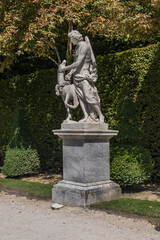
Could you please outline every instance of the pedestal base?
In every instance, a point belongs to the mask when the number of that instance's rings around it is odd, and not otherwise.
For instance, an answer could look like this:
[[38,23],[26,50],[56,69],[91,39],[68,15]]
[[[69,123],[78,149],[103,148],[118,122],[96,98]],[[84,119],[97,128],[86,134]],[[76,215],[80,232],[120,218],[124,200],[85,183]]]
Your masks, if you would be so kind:
[[52,198],[53,202],[59,203],[64,205],[75,206],[80,206],[84,207],[98,202],[108,201],[119,198],[121,193],[121,189],[119,185],[109,180],[107,181],[98,182],[90,183],[84,184],[86,183],[81,183],[63,180],[57,184],[56,184],[52,190]]
[[55,202],[66,205],[75,206],[86,206],[94,203],[112,200],[120,197],[121,191],[119,185],[111,181],[110,180],[110,160],[109,141],[112,137],[117,135],[118,131],[108,129],[108,124],[92,123],[62,123],[61,129],[52,131],[58,136],[63,139],[63,181],[62,181],[55,185],[52,191],[52,198],[53,202]]

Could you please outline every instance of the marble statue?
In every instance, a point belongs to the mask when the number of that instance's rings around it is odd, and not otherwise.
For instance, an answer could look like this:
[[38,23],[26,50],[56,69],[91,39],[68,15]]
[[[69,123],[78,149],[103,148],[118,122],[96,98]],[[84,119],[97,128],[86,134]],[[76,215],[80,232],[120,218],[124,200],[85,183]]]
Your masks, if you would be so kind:
[[[61,129],[53,130],[53,133],[62,139],[63,149],[63,180],[54,185],[52,191],[52,202],[72,206],[80,206],[85,207],[98,202],[108,201],[119,198],[121,193],[121,190],[119,185],[110,180],[110,139],[118,134],[119,131],[108,129],[108,124],[104,122],[104,117],[101,111],[100,104],[100,100],[95,83],[97,80],[97,69],[95,57],[88,37],[83,38],[79,31],[73,30],[68,35],[71,41],[76,47],[74,60],[72,64],[67,66],[65,59],[59,66],[57,77],[56,94],[61,96],[67,110],[67,118],[61,125]],[[72,120],[72,110],[78,107],[79,104],[85,117],[78,122]]]
[[[78,122],[95,122],[104,123],[104,117],[101,111],[100,104],[100,100],[95,83],[98,77],[97,74],[97,70],[95,57],[88,37],[85,37],[85,41],[81,34],[76,30],[72,30],[68,35],[74,45],[76,45],[74,62],[70,65],[66,66],[66,62],[65,59],[59,67],[58,72],[58,83],[56,86],[56,91],[57,95],[61,95],[65,105],[67,109],[67,117],[66,121],[72,121],[71,109],[75,109],[79,103],[85,117]],[[73,84],[71,84],[71,79],[73,76]],[[65,76],[65,71],[70,71],[66,74]]]
[[[64,102],[65,106],[67,110],[67,117],[65,121],[66,122],[72,120],[72,114],[71,109],[76,109],[79,104],[78,98],[76,92],[74,84],[70,84],[70,81],[65,80],[64,73],[65,72],[58,72],[57,76],[57,80],[58,84],[57,84],[55,89],[56,91],[56,95],[59,96],[60,94]],[[66,64],[66,60],[63,60],[63,61],[60,66],[60,67],[64,67]]]

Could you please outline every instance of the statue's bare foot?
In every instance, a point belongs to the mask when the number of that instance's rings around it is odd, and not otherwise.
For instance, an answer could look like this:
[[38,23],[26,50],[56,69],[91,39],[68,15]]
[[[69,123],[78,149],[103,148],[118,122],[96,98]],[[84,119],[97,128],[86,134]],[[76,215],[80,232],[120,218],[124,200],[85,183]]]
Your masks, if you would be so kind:
[[72,120],[72,116],[70,114],[66,119],[66,120],[63,121],[66,122],[67,122]]
[[88,116],[84,118],[78,121],[81,123],[82,122],[88,122]]
[[95,118],[94,121],[95,122],[99,122],[99,118]]

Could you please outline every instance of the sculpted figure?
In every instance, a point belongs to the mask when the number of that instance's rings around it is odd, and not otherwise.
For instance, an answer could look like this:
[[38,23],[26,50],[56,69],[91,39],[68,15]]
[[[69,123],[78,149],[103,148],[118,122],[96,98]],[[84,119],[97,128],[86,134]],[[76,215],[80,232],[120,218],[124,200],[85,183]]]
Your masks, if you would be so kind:
[[[66,122],[72,120],[72,116],[71,109],[76,109],[79,104],[77,96],[75,89],[75,86],[72,84],[70,84],[70,81],[65,81],[64,76],[64,72],[60,73],[61,72],[58,72],[57,79],[58,83],[55,88],[57,97],[58,96],[61,95],[62,98],[64,102],[65,106],[67,110],[67,115]],[[60,67],[64,67],[66,64],[66,60],[63,60],[62,65],[61,63]]]
[[74,45],[76,45],[74,62],[70,65],[66,66],[63,64],[61,64],[58,70],[59,74],[64,72],[70,70],[68,74],[65,77],[66,82],[71,80],[71,76],[73,76],[73,82],[75,89],[76,94],[77,94],[80,105],[84,115],[84,118],[79,122],[97,122],[104,123],[104,117],[101,112],[100,105],[100,99],[98,94],[97,89],[94,84],[97,80],[97,71],[95,58],[88,38],[86,36],[84,41],[82,36],[78,31],[74,30],[67,35],[70,37],[71,41]]

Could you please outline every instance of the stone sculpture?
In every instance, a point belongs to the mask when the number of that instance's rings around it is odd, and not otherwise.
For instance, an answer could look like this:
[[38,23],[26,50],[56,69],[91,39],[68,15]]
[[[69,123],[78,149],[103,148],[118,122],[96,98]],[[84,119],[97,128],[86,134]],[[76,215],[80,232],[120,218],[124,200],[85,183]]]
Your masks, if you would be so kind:
[[[97,89],[94,84],[97,80],[97,71],[96,62],[92,48],[89,40],[86,36],[84,42],[82,35],[76,30],[72,30],[68,35],[74,45],[76,45],[74,62],[70,65],[66,66],[66,62],[65,59],[59,67],[58,72],[58,83],[56,86],[56,93],[62,96],[62,98],[67,109],[67,119],[64,121],[68,121],[72,120],[71,109],[75,109],[79,103],[83,112],[84,116],[85,117],[78,122],[95,122],[104,123],[104,117],[101,111],[100,106],[100,99],[98,94]],[[64,72],[69,70],[69,73],[64,77]],[[71,84],[71,78],[73,75],[73,84]]]
[[[108,129],[108,124],[104,122],[104,117],[101,112],[100,105],[100,100],[95,83],[97,80],[97,72],[96,61],[88,37],[86,37],[84,42],[82,35],[77,31],[73,29],[68,35],[74,45],[76,45],[74,62],[70,65],[66,66],[66,61],[64,60],[59,67],[57,76],[58,80],[58,84],[56,86],[56,94],[61,95],[67,110],[67,118],[61,125],[61,129],[53,130],[54,134],[59,136],[63,141],[63,180],[53,186],[52,193],[52,198],[53,202],[72,206],[82,206],[84,207],[97,202],[107,201],[118,198],[120,196],[121,192],[120,186],[110,180],[110,139],[118,134],[118,131]],[[84,118],[78,122],[73,121],[72,118],[71,110],[77,107],[79,103],[84,115]],[[65,71],[70,71],[66,74],[65,76]]]
[[[63,71],[62,73],[58,72],[57,76],[57,80],[58,84],[57,84],[55,89],[56,91],[56,95],[59,96],[60,94],[64,102],[65,106],[67,110],[67,117],[65,121],[66,122],[72,120],[72,116],[71,109],[75,109],[79,104],[78,98],[76,92],[74,84],[70,84],[70,81],[65,81],[64,75]],[[64,60],[60,66],[60,67],[64,67],[66,64],[66,60]]]

